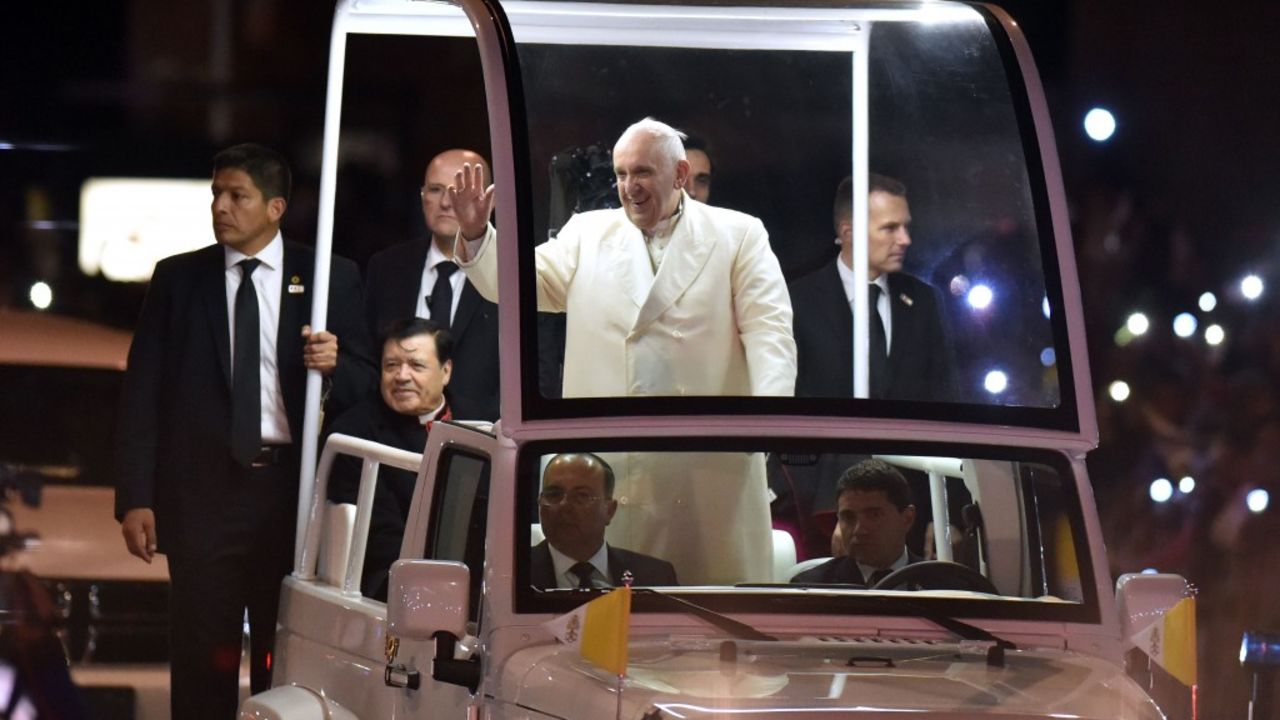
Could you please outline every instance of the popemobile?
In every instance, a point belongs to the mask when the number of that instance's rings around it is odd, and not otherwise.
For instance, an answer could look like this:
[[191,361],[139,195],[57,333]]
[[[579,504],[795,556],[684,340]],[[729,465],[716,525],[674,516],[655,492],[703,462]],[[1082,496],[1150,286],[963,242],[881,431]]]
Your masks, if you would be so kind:
[[[336,227],[349,227],[361,180],[338,166],[430,115],[447,114],[472,137],[440,142],[477,147],[492,159],[495,215],[484,239],[457,248],[461,268],[500,307],[501,420],[435,423],[419,454],[337,434],[317,448],[320,378],[310,378],[307,457],[320,458],[302,473],[296,565],[283,586],[272,689],[244,701],[241,718],[645,718],[1154,718],[1195,716],[1194,591],[1177,575],[1110,575],[1085,459],[1098,442],[1077,276],[1054,137],[1032,56],[1015,22],[997,7],[940,0],[656,3],[342,0],[334,13],[320,197],[317,284],[324,284]],[[623,130],[647,117],[702,137],[715,181],[705,203],[676,191],[677,214],[649,234],[664,255],[646,253],[641,234],[647,172]],[[379,467],[416,471],[417,483],[385,600],[361,590]],[[329,473],[341,454],[364,463],[357,504],[329,503]],[[608,562],[589,564],[564,539],[576,532]],[[727,322],[727,352],[705,351]],[[458,175],[459,200],[484,189]],[[872,549],[887,536],[889,560],[877,563]],[[319,287],[313,317],[324,318],[326,291]],[[881,486],[856,485],[870,472]]]

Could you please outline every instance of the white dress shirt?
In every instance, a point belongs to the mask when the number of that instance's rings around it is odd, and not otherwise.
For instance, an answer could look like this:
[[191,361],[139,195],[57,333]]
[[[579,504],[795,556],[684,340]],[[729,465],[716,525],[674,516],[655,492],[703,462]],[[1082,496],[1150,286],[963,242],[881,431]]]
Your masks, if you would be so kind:
[[[878,285],[880,289],[876,310],[880,316],[885,330],[886,351],[890,351],[892,346],[892,320],[889,301],[889,289],[887,279],[887,275],[883,273],[870,283]],[[852,309],[855,287],[855,281],[853,270],[845,264],[843,256],[840,256],[836,264],[845,293],[847,301]]]
[[[579,562],[559,551],[548,541],[547,546],[551,555],[557,583],[556,587],[562,589],[576,589],[579,585],[579,578],[570,569]],[[592,587],[605,588],[613,586],[608,566],[607,551],[607,544],[603,542],[596,553],[586,561],[594,567],[595,571],[591,579]]]
[[[259,306],[260,349],[261,435],[264,444],[289,444],[291,439],[279,376],[277,357],[277,343],[282,292],[284,247],[281,235],[278,231],[271,242],[254,257],[262,262],[251,275]],[[225,285],[229,324],[231,357],[235,358],[235,299],[243,275],[238,263],[249,256],[225,245]],[[303,338],[299,336],[293,340],[301,344]]]
[[[429,307],[427,302],[433,291],[438,274],[436,266],[441,262],[450,261],[457,262],[452,258],[445,255],[431,239],[426,260],[424,264],[417,301],[415,316],[426,319],[431,319]],[[452,299],[449,322],[450,326],[456,313],[466,277],[465,273],[458,269],[448,278],[452,288]]]

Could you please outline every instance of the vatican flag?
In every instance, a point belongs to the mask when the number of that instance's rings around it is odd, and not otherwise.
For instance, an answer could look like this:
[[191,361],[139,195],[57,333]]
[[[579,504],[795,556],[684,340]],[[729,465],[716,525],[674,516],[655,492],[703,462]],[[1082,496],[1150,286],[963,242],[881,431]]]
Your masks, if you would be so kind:
[[1154,661],[1187,687],[1195,686],[1197,669],[1196,650],[1195,597],[1189,597],[1181,600],[1164,613],[1163,617],[1133,636],[1130,640]]
[[625,675],[628,658],[628,643],[631,590],[629,586],[623,586],[579,607],[571,612],[546,623],[545,627],[561,642],[576,648],[584,658],[619,676]]

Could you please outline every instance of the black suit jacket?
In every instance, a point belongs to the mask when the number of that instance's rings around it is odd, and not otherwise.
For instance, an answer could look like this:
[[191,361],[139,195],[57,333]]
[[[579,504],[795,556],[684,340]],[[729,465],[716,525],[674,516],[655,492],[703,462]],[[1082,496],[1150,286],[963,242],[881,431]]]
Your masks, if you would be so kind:
[[[452,376],[445,392],[456,419],[496,421],[499,413],[499,386],[498,321],[497,306],[483,299],[468,280],[464,282],[450,333],[454,340]],[[423,269],[431,240],[419,239],[396,244],[372,256],[366,268],[365,311],[373,338],[379,338],[383,330],[393,321],[415,316]]]
[[[115,510],[118,520],[131,508],[152,508],[156,515],[159,550],[172,555],[208,549],[227,542],[241,509],[227,506],[233,493],[234,460],[230,457],[230,331],[225,284],[225,251],[220,244],[165,259],[156,265],[130,349],[117,430],[117,481]],[[278,370],[296,463],[302,440],[305,381],[301,328],[310,321],[315,253],[311,248],[285,241],[277,342]],[[374,390],[375,366],[365,324],[359,314],[360,291],[358,270],[352,262],[336,257],[332,261],[327,327],[339,338],[339,358],[325,406],[331,412],[350,405]],[[302,285],[303,293],[289,293],[289,285]]]
[[[379,470],[371,514],[362,583],[362,590],[366,596],[385,600],[389,566],[398,559],[417,479],[416,474],[398,468],[383,466]],[[410,452],[423,453],[428,435],[416,416],[401,415],[388,408],[380,396],[376,396],[344,413],[333,422],[327,434],[340,433],[373,441]],[[335,459],[330,475],[328,496],[331,501],[341,503],[356,503],[363,462],[349,455],[340,455]]]
[[[670,586],[679,585],[674,568],[669,562],[650,556],[607,545],[606,549],[611,578],[614,585],[620,587],[623,583],[623,572],[630,570],[633,577],[633,584],[637,586]],[[531,549],[531,585],[546,589],[557,588],[554,566],[547,539],[543,541]]]
[[[893,273],[888,276],[892,337],[888,366],[891,374],[886,397],[895,400],[932,401],[954,401],[957,395],[951,344],[947,336],[936,291],[927,283],[906,273]],[[792,283],[789,288],[793,307],[795,340],[797,344],[797,396],[818,397],[852,397],[852,314],[836,266],[837,258],[818,270]]]
[[[848,584],[867,585],[856,561],[850,555],[836,558],[832,558],[826,562],[803,572],[794,577],[790,582],[801,584]],[[922,561],[921,556],[908,551],[908,565]]]

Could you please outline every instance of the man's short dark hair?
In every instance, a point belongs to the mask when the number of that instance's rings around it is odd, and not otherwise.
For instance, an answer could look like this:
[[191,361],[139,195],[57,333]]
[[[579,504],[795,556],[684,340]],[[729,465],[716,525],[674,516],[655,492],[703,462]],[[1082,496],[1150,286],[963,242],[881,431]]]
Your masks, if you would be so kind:
[[248,174],[267,200],[279,197],[288,201],[291,190],[291,173],[288,163],[280,153],[264,146],[252,143],[243,143],[224,149],[215,155],[213,163],[214,173],[226,169],[238,169]]
[[573,452],[571,453],[561,453],[556,455],[548,464],[548,466],[561,458],[574,456],[586,458],[598,464],[602,471],[606,499],[612,499],[616,483],[615,473],[609,463],[599,456],[590,452]]
[[[840,223],[852,217],[852,181],[851,176],[846,176],[839,185],[835,196],[833,210],[833,223],[838,233]],[[868,174],[869,192],[883,192],[895,196],[905,198],[907,193],[907,187],[900,181],[888,176],[878,174],[873,172]]]
[[847,469],[840,478],[837,485],[837,499],[845,493],[850,491],[867,492],[883,492],[888,500],[901,512],[913,504],[910,487],[905,478],[893,465],[878,459],[867,459]]
[[708,160],[714,169],[714,163],[708,142],[703,138],[689,132],[683,142],[686,153],[691,150],[698,150],[707,155]]
[[449,331],[438,323],[428,319],[414,317],[393,321],[387,326],[381,336],[379,346],[380,353],[388,341],[402,341],[420,335],[428,335],[433,337],[438,362],[442,365],[452,359],[453,341]]

